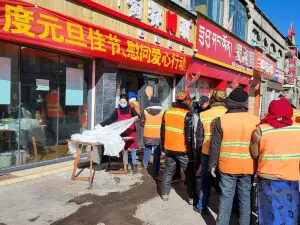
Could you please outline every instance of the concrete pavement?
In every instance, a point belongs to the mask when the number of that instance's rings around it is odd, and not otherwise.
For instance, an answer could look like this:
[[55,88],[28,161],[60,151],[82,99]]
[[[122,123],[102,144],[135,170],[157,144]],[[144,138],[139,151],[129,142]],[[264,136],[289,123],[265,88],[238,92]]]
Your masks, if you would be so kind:
[[[0,225],[51,225],[77,225],[81,224],[92,225],[138,225],[142,224],[165,225],[190,225],[194,224],[203,225],[207,224],[211,225],[215,224],[217,195],[212,193],[212,215],[203,218],[192,209],[186,202],[186,192],[182,183],[176,184],[170,195],[170,200],[164,203],[157,194],[157,183],[149,176],[145,170],[139,169],[143,172],[135,176],[131,174],[125,175],[112,175],[103,171],[96,173],[93,187],[89,189],[87,181],[73,181],[70,179],[71,175],[71,171],[64,172],[18,183],[0,187]],[[238,224],[235,218],[231,224]],[[82,172],[87,174],[88,170]]]

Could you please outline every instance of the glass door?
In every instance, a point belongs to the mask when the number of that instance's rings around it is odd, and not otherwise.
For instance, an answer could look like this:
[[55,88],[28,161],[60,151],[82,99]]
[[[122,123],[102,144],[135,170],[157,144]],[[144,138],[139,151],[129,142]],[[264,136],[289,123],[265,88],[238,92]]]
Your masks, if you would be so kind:
[[48,52],[26,47],[21,47],[21,62],[20,79],[21,85],[20,114],[20,151],[28,153],[27,163],[44,160],[55,159],[57,155],[58,125],[58,112],[55,105],[59,100],[59,91],[58,87],[59,77],[59,54]]

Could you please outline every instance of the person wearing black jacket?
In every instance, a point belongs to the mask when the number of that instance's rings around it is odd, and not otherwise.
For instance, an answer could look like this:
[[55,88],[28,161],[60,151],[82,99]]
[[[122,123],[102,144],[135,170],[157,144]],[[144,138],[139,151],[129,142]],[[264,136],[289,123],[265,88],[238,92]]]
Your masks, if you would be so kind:
[[161,128],[161,146],[164,151],[166,155],[165,166],[165,170],[163,176],[161,191],[162,196],[162,200],[168,201],[171,185],[172,178],[176,170],[177,162],[184,171],[186,175],[186,181],[188,192],[189,204],[193,204],[193,201],[195,197],[196,187],[196,182],[194,170],[194,145],[193,122],[193,115],[190,108],[192,101],[188,92],[184,91],[180,91],[176,96],[176,103],[173,104],[172,108],[168,109],[164,114]]

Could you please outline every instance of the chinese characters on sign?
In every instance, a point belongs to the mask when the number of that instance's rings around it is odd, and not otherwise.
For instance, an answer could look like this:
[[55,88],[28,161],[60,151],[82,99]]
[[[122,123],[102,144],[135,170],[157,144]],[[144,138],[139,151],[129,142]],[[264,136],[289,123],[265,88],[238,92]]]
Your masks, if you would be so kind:
[[297,60],[296,57],[297,51],[297,47],[290,47],[290,48],[289,52],[292,57],[290,58],[289,59],[288,74],[287,79],[287,83],[292,85],[293,83],[294,85],[296,73]]
[[250,75],[254,74],[253,73],[254,61],[254,50],[249,46],[241,41],[236,39],[228,33],[215,26],[203,18],[199,17],[197,20],[197,35],[196,46],[198,53],[196,57],[221,65],[225,64],[228,68],[244,72]]
[[166,14],[166,31],[174,35],[176,34],[177,30],[177,14],[174,13],[169,10],[168,10]]
[[276,65],[275,61],[272,60],[257,50],[255,50],[255,64],[254,66],[255,70],[259,72],[260,73],[259,75],[264,78],[274,78],[275,74]]
[[[141,42],[110,31],[103,28],[89,25],[75,19],[55,13],[48,14],[49,12],[40,7],[36,8],[32,5],[28,3],[18,1],[18,5],[11,3],[11,0],[5,0],[0,3],[0,9],[4,10],[5,20],[0,31],[0,38],[13,41],[19,41],[30,44],[36,44],[45,47],[51,47],[58,49],[66,50],[84,55],[88,55],[94,57],[100,57],[121,62],[126,61],[149,65],[151,67],[156,67],[178,73],[185,73],[188,63],[189,57],[185,55],[166,49],[162,48],[146,43]],[[4,4],[8,2],[11,4]]]
[[159,27],[161,25],[162,21],[162,10],[157,3],[152,0],[147,4],[149,5],[148,14],[148,18],[151,24],[151,26],[155,27]]
[[181,18],[180,21],[180,28],[179,26],[180,37],[184,38],[183,39],[188,41],[189,39],[190,31],[189,33],[190,27],[190,21],[187,20],[183,18]]
[[141,20],[142,16],[142,5],[141,0],[127,0],[127,4],[130,6],[128,14],[131,17],[133,17],[137,19]]

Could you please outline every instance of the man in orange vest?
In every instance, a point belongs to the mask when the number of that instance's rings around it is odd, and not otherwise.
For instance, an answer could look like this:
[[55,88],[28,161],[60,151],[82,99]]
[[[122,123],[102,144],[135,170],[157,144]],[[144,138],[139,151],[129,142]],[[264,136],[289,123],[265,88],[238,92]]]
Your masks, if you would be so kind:
[[195,206],[194,210],[201,213],[205,215],[209,214],[208,205],[211,187],[213,179],[208,169],[209,155],[209,147],[212,135],[212,132],[214,128],[214,121],[218,118],[225,114],[227,110],[225,106],[226,94],[225,92],[226,86],[224,87],[218,87],[218,90],[214,89],[210,101],[210,109],[201,113],[200,114],[200,120],[203,125],[204,133],[204,141],[202,146],[201,163],[201,187],[199,203]]
[[229,225],[230,218],[234,196],[237,188],[239,203],[239,209],[240,213],[239,224],[244,225],[249,225],[251,216],[251,199],[252,177],[255,173],[255,163],[250,153],[250,145],[253,133],[260,122],[259,118],[252,114],[248,113],[246,108],[248,101],[248,93],[240,88],[234,89],[226,99],[226,107],[228,110],[225,115],[222,116],[215,121],[215,124],[210,145],[209,162],[209,170],[214,177],[216,176],[215,172],[218,166],[220,174],[220,187],[221,191],[219,203],[219,211],[217,219],[217,225]]
[[143,161],[143,166],[147,169],[150,158],[152,150],[154,151],[154,157],[153,161],[152,174],[153,176],[157,176],[159,174],[160,162],[161,151],[160,146],[160,138],[161,134],[160,134],[163,115],[164,111],[161,105],[161,103],[159,99],[155,97],[152,97],[149,103],[149,105],[144,111],[141,118],[141,126],[144,127],[144,141],[145,145]]
[[193,204],[193,200],[196,196],[195,189],[194,157],[193,146],[194,148],[193,123],[193,116],[190,108],[192,101],[188,92],[184,91],[180,91],[176,96],[176,101],[171,108],[166,111],[163,118],[161,129],[161,148],[165,151],[166,155],[165,166],[165,170],[163,176],[161,191],[162,195],[162,200],[166,201],[168,200],[171,187],[172,178],[176,170],[176,165],[178,162],[180,166],[184,171],[186,175],[186,181],[188,192],[189,204]]

